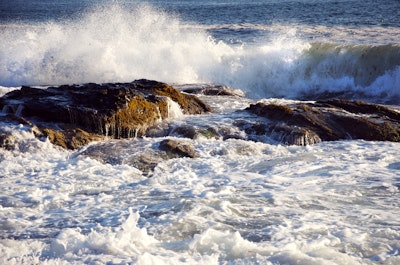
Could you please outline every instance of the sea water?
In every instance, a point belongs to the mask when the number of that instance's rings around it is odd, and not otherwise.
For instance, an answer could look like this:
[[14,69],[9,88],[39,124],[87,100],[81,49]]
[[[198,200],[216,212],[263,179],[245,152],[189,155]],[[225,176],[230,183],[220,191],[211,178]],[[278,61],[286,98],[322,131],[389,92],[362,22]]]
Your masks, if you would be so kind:
[[71,152],[52,145],[47,139],[37,138],[23,125],[1,123],[1,130],[14,133],[15,150],[0,150],[0,264],[356,264],[400,264],[400,163],[398,143],[351,140],[322,143],[310,146],[285,146],[266,137],[260,142],[246,140],[245,133],[232,125],[236,119],[247,119],[246,114],[234,112],[258,101],[280,103],[321,98],[334,95],[396,105],[400,104],[400,2],[395,0],[375,1],[336,0],[258,1],[89,1],[32,1],[0,1],[0,95],[24,85],[42,86],[96,82],[128,82],[140,78],[154,79],[172,84],[179,88],[224,85],[243,91],[244,97],[200,96],[216,110],[208,115],[185,116],[172,101],[168,126],[192,125],[226,129],[239,136],[235,139],[180,139],[194,145],[198,158],[155,159],[158,164],[151,172],[144,172],[134,162],[137,157],[157,150],[162,137],[103,141]]

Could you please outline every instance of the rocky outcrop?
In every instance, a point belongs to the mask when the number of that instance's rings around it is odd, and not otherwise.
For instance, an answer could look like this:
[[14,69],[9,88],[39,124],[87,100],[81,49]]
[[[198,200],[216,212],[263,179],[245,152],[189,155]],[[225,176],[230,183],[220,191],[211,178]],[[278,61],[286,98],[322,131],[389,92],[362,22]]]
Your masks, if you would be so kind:
[[20,90],[11,91],[0,99],[0,110],[13,116],[22,117],[28,120],[42,128],[42,133],[54,143],[63,147],[73,149],[94,140],[99,140],[104,137],[117,138],[127,138],[144,136],[148,127],[160,121],[169,117],[170,106],[172,101],[178,104],[184,114],[199,114],[211,111],[210,107],[204,103],[195,96],[182,93],[173,87],[161,82],[145,80],[138,80],[131,83],[119,83],[97,84],[92,83],[80,85],[65,85],[57,87],[50,87],[46,89],[23,86]]
[[275,139],[285,144],[307,145],[324,141],[331,141],[345,139],[360,139],[378,141],[400,141],[400,113],[386,106],[368,103],[361,101],[337,100],[326,100],[313,103],[302,103],[287,105],[282,105],[258,103],[250,106],[247,110],[259,116],[267,118],[268,121],[264,123],[240,125],[247,129],[249,133],[258,134],[268,134]]
[[[6,123],[11,121],[30,127],[37,137],[47,137],[51,142],[64,148],[75,149],[94,141],[100,141],[106,138],[130,138],[144,136],[198,139],[202,138],[224,140],[232,138],[267,142],[273,140],[290,145],[308,145],[324,141],[331,141],[345,139],[360,139],[378,141],[400,141],[400,113],[391,107],[359,101],[341,100],[326,100],[322,101],[293,103],[285,105],[277,104],[258,103],[250,105],[247,109],[235,113],[232,124],[220,123],[216,120],[209,124],[199,123],[194,120],[176,124],[170,119],[166,122],[160,123],[160,121],[185,114],[198,114],[210,112],[211,108],[194,95],[183,93],[171,86],[156,81],[138,80],[130,83],[120,83],[69,85],[45,88],[23,87],[8,93],[0,98],[1,120]],[[169,155],[189,157],[196,157],[196,153],[185,142],[168,140],[160,143],[160,160]],[[219,96],[229,94],[224,86],[203,86],[200,91],[190,92]],[[15,144],[15,137],[7,131],[0,131],[0,147],[11,150]],[[143,152],[140,157],[146,166],[153,167],[156,162]]]

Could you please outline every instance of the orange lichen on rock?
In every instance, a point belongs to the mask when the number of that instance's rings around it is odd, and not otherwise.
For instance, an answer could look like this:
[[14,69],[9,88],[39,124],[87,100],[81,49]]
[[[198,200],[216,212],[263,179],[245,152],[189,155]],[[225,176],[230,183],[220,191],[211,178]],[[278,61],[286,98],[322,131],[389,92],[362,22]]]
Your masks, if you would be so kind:
[[[144,136],[148,127],[160,121],[169,117],[169,104],[171,100],[177,102],[185,114],[198,114],[210,111],[210,107],[194,96],[185,94],[171,86],[160,82],[142,79],[129,83],[115,83],[97,84],[93,83],[78,85],[66,85],[44,89],[24,86],[19,90],[12,91],[0,98],[0,107],[9,110],[8,115],[15,115],[30,120],[39,127],[43,128],[43,132],[52,142],[65,148],[73,148],[91,141],[91,135],[96,135],[100,137],[121,138],[127,138]],[[79,139],[87,136],[87,141]],[[64,125],[68,125],[67,130]]]

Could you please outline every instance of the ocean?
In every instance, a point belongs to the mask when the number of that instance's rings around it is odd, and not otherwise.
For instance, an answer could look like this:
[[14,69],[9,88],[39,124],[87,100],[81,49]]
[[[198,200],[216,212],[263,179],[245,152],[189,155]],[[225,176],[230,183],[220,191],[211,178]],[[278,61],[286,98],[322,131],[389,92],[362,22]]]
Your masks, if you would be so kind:
[[240,136],[236,139],[180,138],[194,146],[198,157],[157,160],[157,166],[150,173],[136,166],[135,160],[151,156],[165,137],[148,137],[98,142],[74,151],[62,149],[53,145],[46,139],[36,138],[26,126],[0,122],[0,130],[13,132],[16,141],[15,150],[0,149],[0,264],[266,264],[271,265],[400,264],[400,143],[351,140],[324,142],[309,146],[286,146],[265,136],[260,142],[247,139],[245,133],[232,125],[236,119],[249,119],[241,110],[258,101],[280,103],[317,100],[335,96],[348,99],[358,99],[381,104],[400,105],[400,0],[287,0],[177,1],[35,0],[0,1],[0,96],[26,85],[43,87],[66,84],[128,82],[143,78],[165,82],[178,88],[226,86],[241,92],[245,96],[198,96],[216,111],[203,115],[183,115],[178,107],[165,123],[172,128],[188,124],[195,127],[225,128]]

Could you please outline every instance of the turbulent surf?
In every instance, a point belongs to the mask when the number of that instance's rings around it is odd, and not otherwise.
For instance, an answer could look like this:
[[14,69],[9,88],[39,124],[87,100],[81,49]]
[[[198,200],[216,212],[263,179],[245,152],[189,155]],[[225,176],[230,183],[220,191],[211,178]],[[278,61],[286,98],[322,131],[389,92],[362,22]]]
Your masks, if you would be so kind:
[[[325,1],[321,0],[277,1],[155,1],[32,1],[0,3],[0,96],[27,85],[42,88],[66,84],[131,82],[143,78],[165,82],[181,89],[215,89],[221,87],[234,91],[234,95],[199,95],[215,112],[201,115],[184,115],[175,102],[169,104],[171,116],[160,125],[170,128],[215,128],[229,135],[229,139],[208,137],[210,130],[191,138],[173,135],[96,142],[73,151],[59,148],[44,137],[36,137],[24,123],[18,124],[1,121],[0,132],[12,134],[11,140],[0,138],[5,147],[0,150],[0,264],[312,264],[400,264],[399,161],[400,144],[393,142],[371,142],[359,140],[324,142],[309,146],[286,146],[267,137],[257,142],[245,138],[234,122],[243,124],[252,117],[241,110],[258,101],[278,105],[334,98],[353,99],[395,105],[400,105],[400,3],[396,1]],[[193,157],[168,157],[159,155],[160,144],[166,139],[183,141],[195,149]],[[0,115],[4,118],[8,111],[6,107]],[[141,167],[143,160],[152,167]]]

